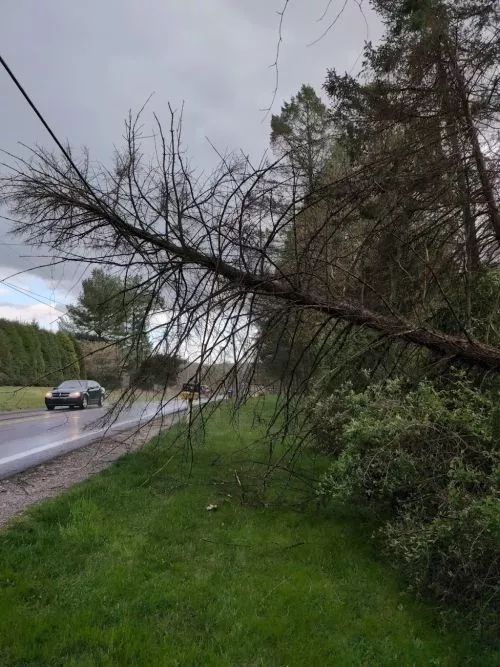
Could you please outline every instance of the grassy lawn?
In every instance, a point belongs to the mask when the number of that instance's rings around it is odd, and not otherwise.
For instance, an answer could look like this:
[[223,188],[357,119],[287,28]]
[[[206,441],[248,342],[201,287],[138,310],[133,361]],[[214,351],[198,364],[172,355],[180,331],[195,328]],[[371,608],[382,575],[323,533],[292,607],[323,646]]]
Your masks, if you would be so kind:
[[[176,427],[143,451],[120,459],[112,468],[53,500],[40,505],[0,534],[0,664],[5,667],[13,665],[124,666],[314,666],[499,665],[499,657],[492,648],[476,645],[466,632],[439,632],[436,612],[410,598],[393,572],[375,557],[370,545],[368,527],[331,509],[321,509],[307,499],[311,497],[310,487],[283,472],[263,482],[264,447],[254,442],[262,424],[255,424],[249,408],[241,414],[239,429],[232,428],[224,405],[207,425],[205,445],[195,441],[191,476],[185,475],[190,452],[175,439]],[[326,463],[310,454],[299,459],[300,472],[313,478]],[[218,511],[206,511],[209,503],[218,503]]]
[[45,394],[53,387],[24,387],[0,386],[0,411],[31,410],[44,409],[45,405],[44,400]]

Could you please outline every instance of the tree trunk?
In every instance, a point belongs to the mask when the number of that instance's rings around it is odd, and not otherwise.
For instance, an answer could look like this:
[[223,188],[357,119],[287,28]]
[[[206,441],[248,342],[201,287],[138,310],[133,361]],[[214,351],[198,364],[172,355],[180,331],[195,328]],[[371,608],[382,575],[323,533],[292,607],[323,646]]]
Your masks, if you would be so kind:
[[278,281],[271,276],[260,276],[243,271],[223,261],[219,257],[207,255],[192,247],[186,246],[180,247],[170,241],[147,230],[137,228],[116,216],[110,217],[108,212],[96,207],[96,211],[99,215],[108,219],[116,230],[130,241],[149,243],[158,250],[163,250],[188,264],[205,268],[230,282],[236,290],[241,290],[264,296],[271,296],[279,300],[310,309],[332,319],[340,319],[351,324],[367,328],[378,332],[390,339],[407,341],[415,345],[467,363],[498,372],[500,371],[500,349],[456,336],[447,335],[437,331],[425,329],[396,318],[381,315],[349,301],[331,297],[324,302],[315,299],[312,295],[290,288],[289,283]]
[[467,135],[471,145],[473,158],[475,162],[481,188],[481,192],[485,203],[486,203],[490,225],[495,235],[498,242],[500,243],[500,211],[496,200],[494,187],[489,175],[485,159],[482,151],[469,102],[469,96],[466,82],[463,73],[453,58],[452,64],[456,80],[457,88],[459,94],[461,107],[466,126]]
[[[457,198],[462,211],[462,218],[465,241],[466,271],[468,279],[480,269],[480,255],[474,216],[471,203],[470,190],[468,186],[464,165],[464,157],[459,145],[460,122],[456,115],[460,113],[460,105],[452,98],[451,93],[454,87],[443,63],[442,50],[440,45],[439,53],[438,76],[438,84],[443,92],[442,109],[444,113],[447,139],[456,168]],[[456,69],[454,56],[452,60]]]

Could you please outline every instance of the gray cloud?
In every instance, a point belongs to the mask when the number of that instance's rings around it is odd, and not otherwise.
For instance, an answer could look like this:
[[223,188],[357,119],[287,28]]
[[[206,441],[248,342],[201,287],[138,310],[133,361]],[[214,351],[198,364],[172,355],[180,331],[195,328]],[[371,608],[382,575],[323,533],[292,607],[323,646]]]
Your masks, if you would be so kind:
[[[3,3],[0,13],[0,40],[3,54],[60,137],[76,147],[86,145],[94,157],[106,161],[122,136],[123,120],[129,108],[137,108],[154,92],[148,109],[166,117],[168,101],[178,108],[185,102],[185,138],[193,163],[208,168],[214,157],[204,137],[208,137],[221,150],[241,148],[257,157],[266,149],[269,135],[269,117],[263,122],[263,110],[272,100],[276,73],[270,66],[275,58],[281,0],[128,0],[69,2],[65,0],[26,0],[15,3]],[[349,71],[359,57],[365,38],[376,39],[381,31],[365,0],[359,8],[359,0],[350,0],[337,24],[317,45],[306,45],[318,37],[343,6],[345,0],[334,0],[324,21],[318,24],[327,0],[291,1],[284,18],[279,68],[279,86],[273,110],[277,110],[305,81],[320,89],[328,67]],[[0,71],[0,148],[14,152],[22,151],[17,142],[50,146],[50,139],[4,73]],[[19,257],[30,254],[29,249],[4,244],[9,226],[0,221],[0,274],[37,265],[35,260]],[[69,289],[74,271],[57,269],[36,272],[47,279],[56,277]]]

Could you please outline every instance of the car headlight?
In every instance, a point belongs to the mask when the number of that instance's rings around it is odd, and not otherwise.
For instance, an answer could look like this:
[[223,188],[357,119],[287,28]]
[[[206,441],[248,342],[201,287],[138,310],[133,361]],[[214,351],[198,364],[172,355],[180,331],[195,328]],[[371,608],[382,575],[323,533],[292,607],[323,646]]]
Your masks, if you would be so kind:
[[45,398],[51,398],[52,396],[52,392],[47,392],[45,396]]
[[81,392],[72,392],[69,394],[69,398],[79,398],[81,396]]

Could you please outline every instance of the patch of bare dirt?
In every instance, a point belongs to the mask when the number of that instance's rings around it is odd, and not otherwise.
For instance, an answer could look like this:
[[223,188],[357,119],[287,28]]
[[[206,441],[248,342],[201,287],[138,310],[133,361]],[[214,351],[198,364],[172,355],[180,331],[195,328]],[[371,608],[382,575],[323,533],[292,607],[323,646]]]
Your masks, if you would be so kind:
[[161,431],[171,426],[179,418],[172,414],[167,418],[150,422],[139,429],[135,428],[108,436],[82,448],[68,453],[4,480],[0,480],[0,527],[4,526],[13,517],[23,512],[26,508],[47,498],[56,496],[65,490],[110,466],[114,461],[124,454],[135,451],[141,448]]

